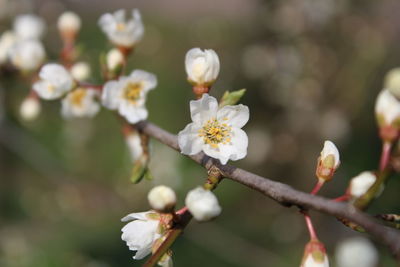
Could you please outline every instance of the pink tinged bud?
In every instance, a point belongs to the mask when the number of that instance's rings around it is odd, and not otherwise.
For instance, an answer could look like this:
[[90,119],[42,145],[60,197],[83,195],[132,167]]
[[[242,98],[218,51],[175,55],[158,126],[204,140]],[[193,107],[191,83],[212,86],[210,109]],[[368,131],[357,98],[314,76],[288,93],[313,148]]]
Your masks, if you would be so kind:
[[307,243],[305,247],[304,255],[302,260],[301,267],[329,267],[329,263],[325,248],[323,244],[318,240],[314,239]]
[[339,166],[340,164],[340,157],[339,152],[336,146],[330,141],[325,141],[323,149],[321,152],[319,159],[318,157],[318,162],[316,171],[316,175],[320,180],[327,181],[331,180],[333,177],[334,173]]

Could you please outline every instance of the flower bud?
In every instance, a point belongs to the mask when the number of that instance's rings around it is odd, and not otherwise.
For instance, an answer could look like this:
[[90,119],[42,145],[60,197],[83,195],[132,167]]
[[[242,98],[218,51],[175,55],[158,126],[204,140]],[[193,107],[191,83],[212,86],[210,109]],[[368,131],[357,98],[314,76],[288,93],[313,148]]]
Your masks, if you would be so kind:
[[106,58],[106,63],[108,71],[113,72],[117,71],[119,69],[123,66],[124,62],[124,56],[119,49],[114,48],[107,53]]
[[27,121],[31,121],[37,118],[37,117],[40,113],[41,109],[41,105],[39,100],[35,97],[27,97],[22,103],[20,107],[20,115],[22,118],[23,119]]
[[329,263],[325,248],[324,246],[319,240],[313,239],[308,243],[306,244],[303,259],[301,265],[301,267],[329,267]]
[[68,11],[63,13],[62,13],[57,22],[58,29],[62,35],[67,34],[72,34],[74,35],[80,30],[81,26],[81,19],[76,13]]
[[197,221],[207,221],[212,219],[218,216],[221,212],[221,208],[216,197],[212,192],[201,187],[197,187],[189,192],[186,197],[185,203],[191,213]]
[[91,70],[89,65],[85,62],[78,62],[71,67],[70,72],[73,78],[77,81],[84,81],[88,79],[91,73]]
[[388,89],[383,89],[379,94],[376,101],[375,107],[375,111],[378,124],[380,128],[380,135],[383,140],[391,142],[395,140],[398,136],[398,131],[400,124],[400,101],[397,100],[395,96],[392,95]]
[[193,48],[187,52],[185,60],[185,64],[186,72],[188,76],[188,81],[195,86],[210,87],[215,81],[219,73],[220,68],[220,64],[218,56],[214,50],[208,49],[204,50],[204,51],[199,48]]
[[394,68],[387,73],[384,80],[384,88],[389,90],[395,97],[400,98],[400,68]]
[[336,146],[330,141],[325,141],[324,144],[323,151],[322,149],[319,159],[318,157],[318,162],[316,171],[316,175],[319,179],[324,181],[328,181],[332,179],[334,173],[339,166],[340,162],[340,159],[339,152]]
[[378,266],[378,260],[379,256],[377,251],[373,244],[367,239],[362,237],[352,237],[354,238],[349,238],[341,242],[338,246],[335,253],[337,265],[341,267],[374,267]]
[[[348,190],[348,194],[353,198],[358,198],[365,194],[373,185],[375,182],[377,178],[375,174],[374,173],[369,171],[365,171],[356,176],[351,179],[350,184]],[[381,194],[383,190],[383,186],[377,191],[379,192],[375,195],[378,196]]]
[[161,212],[167,212],[172,211],[176,203],[176,195],[174,191],[169,187],[162,185],[154,187],[149,193],[148,196],[148,200],[149,202],[151,207],[155,210]]

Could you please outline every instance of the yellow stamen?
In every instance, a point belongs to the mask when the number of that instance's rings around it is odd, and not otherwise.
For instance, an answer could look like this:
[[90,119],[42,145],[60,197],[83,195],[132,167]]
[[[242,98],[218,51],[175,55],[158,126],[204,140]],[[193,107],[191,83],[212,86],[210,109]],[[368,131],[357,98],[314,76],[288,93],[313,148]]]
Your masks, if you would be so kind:
[[209,120],[204,124],[203,128],[198,131],[198,136],[203,138],[204,143],[208,144],[213,148],[218,148],[219,144],[227,144],[231,142],[231,127],[229,127],[226,123],[220,124],[218,120],[214,118]]
[[128,100],[130,102],[134,104],[135,104],[140,97],[142,89],[142,87],[143,87],[141,83],[134,83],[130,82],[125,86],[124,91],[124,98]]
[[85,89],[79,88],[78,88],[71,93],[70,97],[72,105],[80,107],[83,105],[83,100],[87,93]]

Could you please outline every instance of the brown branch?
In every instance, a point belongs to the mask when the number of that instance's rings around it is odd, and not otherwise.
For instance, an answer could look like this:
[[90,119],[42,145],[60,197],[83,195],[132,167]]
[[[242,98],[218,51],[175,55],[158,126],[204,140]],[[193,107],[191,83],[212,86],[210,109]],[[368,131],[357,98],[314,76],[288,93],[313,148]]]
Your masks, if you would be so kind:
[[[348,204],[338,203],[322,197],[316,196],[296,190],[289,186],[249,172],[245,170],[228,165],[222,165],[202,153],[200,153],[189,157],[196,162],[208,169],[215,164],[221,171],[223,176],[233,180],[262,193],[285,206],[290,206],[295,205],[302,209],[310,209],[314,210],[337,217],[346,219],[357,224],[363,228],[369,233],[388,247],[400,262],[400,232],[394,229],[381,225],[372,217],[358,210],[353,206]],[[143,132],[176,150],[179,151],[177,140],[177,136],[172,134],[149,122],[144,121],[135,125]]]

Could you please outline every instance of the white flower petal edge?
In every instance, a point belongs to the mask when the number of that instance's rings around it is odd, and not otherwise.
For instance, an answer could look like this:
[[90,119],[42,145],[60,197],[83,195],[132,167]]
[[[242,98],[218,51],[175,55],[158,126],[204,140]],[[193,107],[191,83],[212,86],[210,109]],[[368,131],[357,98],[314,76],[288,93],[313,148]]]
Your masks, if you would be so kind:
[[149,113],[145,107],[146,97],[148,92],[156,87],[157,83],[157,79],[155,75],[142,70],[135,70],[128,76],[120,77],[118,81],[110,81],[105,84],[102,96],[102,104],[106,107],[113,110],[118,110],[120,114],[126,118],[131,123],[136,123],[147,118]]
[[136,255],[133,258],[138,260],[143,258],[150,254],[153,245],[156,240],[162,236],[157,232],[159,223],[159,220],[150,219],[149,213],[150,214],[155,212],[149,211],[148,212],[134,213],[130,214],[120,220],[124,222],[132,220],[132,222],[130,222],[121,229],[123,233],[121,237],[123,241],[125,241],[130,250],[136,251]]
[[247,134],[239,128],[244,126],[249,119],[249,110],[247,106],[242,105],[228,106],[218,109],[218,101],[214,98],[205,93],[201,99],[190,102],[191,117],[193,122],[187,125],[178,135],[178,143],[182,154],[191,155],[196,154],[202,151],[207,155],[213,158],[219,159],[222,164],[226,164],[228,160],[238,160],[243,158],[247,155],[248,139]]
[[41,98],[49,100],[56,99],[60,97],[72,89],[74,85],[73,79],[69,72],[61,65],[57,64],[47,64],[43,66],[39,73],[40,80],[33,85],[33,88],[38,94]]

